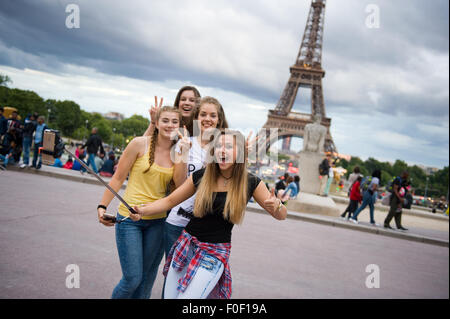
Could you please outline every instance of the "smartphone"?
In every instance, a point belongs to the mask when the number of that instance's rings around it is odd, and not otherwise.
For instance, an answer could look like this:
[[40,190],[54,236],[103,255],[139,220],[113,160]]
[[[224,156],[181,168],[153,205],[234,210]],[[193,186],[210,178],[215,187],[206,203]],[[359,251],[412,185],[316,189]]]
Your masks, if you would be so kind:
[[109,213],[106,212],[104,213],[102,218],[106,221],[110,221],[114,223],[116,222],[116,216],[113,215]]

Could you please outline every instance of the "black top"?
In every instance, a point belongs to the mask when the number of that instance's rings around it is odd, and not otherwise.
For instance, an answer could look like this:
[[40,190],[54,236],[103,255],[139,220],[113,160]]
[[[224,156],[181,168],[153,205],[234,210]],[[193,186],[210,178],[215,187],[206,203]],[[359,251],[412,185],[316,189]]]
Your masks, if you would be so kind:
[[[185,229],[190,235],[197,237],[198,240],[202,242],[213,243],[227,243],[231,242],[231,234],[234,224],[229,221],[224,219],[223,214],[226,200],[227,192],[216,192],[214,198],[212,211],[207,212],[204,217],[201,218],[193,216],[187,225]],[[261,180],[255,174],[248,173],[247,204]],[[199,185],[202,177],[205,171],[205,168],[197,171],[192,174],[193,180],[195,187]]]
[[276,189],[277,191],[281,189],[282,190],[283,190],[287,187],[286,186],[283,180],[280,180],[280,181],[276,183],[275,187],[275,191]]
[[83,147],[84,149],[87,145],[87,153],[92,154],[97,154],[97,153],[100,147],[100,149],[101,153],[105,153],[103,147],[101,138],[97,135],[95,134],[91,134],[91,135]]

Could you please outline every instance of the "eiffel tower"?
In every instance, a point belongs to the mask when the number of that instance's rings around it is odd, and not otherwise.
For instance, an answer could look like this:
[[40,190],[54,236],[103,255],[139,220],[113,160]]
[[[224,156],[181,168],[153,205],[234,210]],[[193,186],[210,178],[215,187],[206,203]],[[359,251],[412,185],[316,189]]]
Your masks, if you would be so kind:
[[[278,137],[283,139],[283,150],[289,150],[292,136],[303,137],[304,132],[304,128],[308,123],[312,123],[314,114],[319,114],[323,117],[321,124],[327,128],[327,135],[324,148],[326,152],[338,152],[330,134],[331,118],[326,118],[325,106],[323,97],[322,78],[326,75],[321,65],[325,7],[326,0],[312,0],[310,9],[304,33],[300,48],[295,64],[290,67],[290,77],[278,102],[274,110],[269,110],[268,118],[263,128],[278,128]],[[311,88],[311,113],[303,113],[291,111],[300,88]]]

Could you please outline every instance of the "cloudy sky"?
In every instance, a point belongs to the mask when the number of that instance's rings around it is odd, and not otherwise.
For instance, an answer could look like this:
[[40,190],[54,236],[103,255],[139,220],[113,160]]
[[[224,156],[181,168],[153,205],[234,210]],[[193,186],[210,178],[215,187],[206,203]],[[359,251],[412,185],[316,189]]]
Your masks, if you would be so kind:
[[[172,104],[178,89],[188,84],[197,86],[203,96],[210,95],[219,99],[224,107],[228,121],[233,128],[258,130],[265,123],[269,109],[274,108],[289,77],[289,67],[294,64],[300,45],[311,0],[245,0],[186,1],[172,0],[161,1],[51,0],[0,0],[0,73],[8,75],[13,81],[10,87],[33,90],[44,98],[75,100],[84,110],[102,112],[117,111],[129,116],[136,113],[145,116],[156,95],[164,97],[166,104]],[[448,166],[449,160],[449,5],[447,0],[328,0],[326,6],[324,40],[322,62],[326,75],[323,81],[326,112],[332,119],[331,134],[340,153],[387,161],[404,160],[408,162],[438,167]],[[76,4],[80,11],[80,28],[67,28],[66,19],[72,12],[65,12],[68,4]],[[309,112],[307,93],[300,90],[294,111]],[[379,28],[368,28],[367,21],[375,11],[367,11],[369,4],[379,9]]]

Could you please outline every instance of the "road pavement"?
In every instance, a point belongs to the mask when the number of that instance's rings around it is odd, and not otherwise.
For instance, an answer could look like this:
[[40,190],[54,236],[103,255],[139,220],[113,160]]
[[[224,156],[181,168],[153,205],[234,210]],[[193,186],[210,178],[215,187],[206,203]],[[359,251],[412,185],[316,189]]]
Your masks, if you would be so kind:
[[[234,227],[230,262],[233,281],[233,298],[281,298],[292,299],[315,298],[449,298],[449,249],[445,247],[379,235],[293,219],[278,221],[267,214],[255,213],[248,210],[243,224]],[[107,228],[98,223],[95,209],[105,189],[101,186],[14,171],[0,172],[0,298],[109,298],[114,287],[121,278],[121,271],[116,249],[113,228]],[[80,276],[80,288],[67,288],[67,280],[74,273],[66,272],[68,265],[77,265]],[[162,287],[161,265],[151,298],[159,298]],[[378,283],[380,288],[368,288],[372,283]],[[117,207],[118,201],[114,200],[110,207]]]

